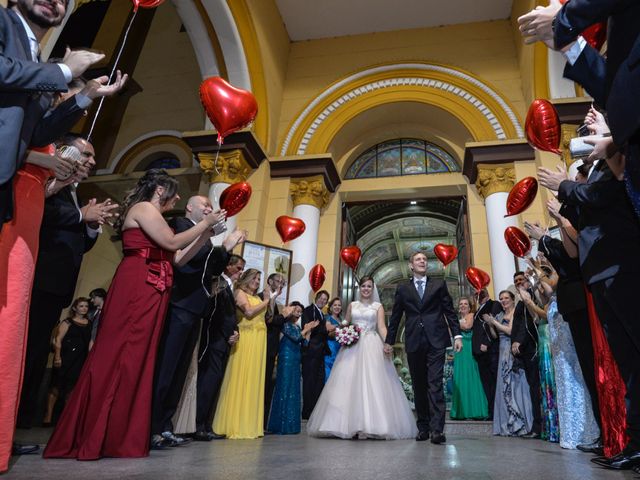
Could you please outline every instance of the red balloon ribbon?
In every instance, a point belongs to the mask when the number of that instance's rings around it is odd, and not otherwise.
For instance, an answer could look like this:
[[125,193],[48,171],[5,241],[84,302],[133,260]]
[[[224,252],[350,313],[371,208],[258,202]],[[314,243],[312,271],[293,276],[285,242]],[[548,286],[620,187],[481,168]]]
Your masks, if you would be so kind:
[[284,244],[285,243],[301,236],[304,232],[306,228],[304,221],[298,218],[286,216],[283,215],[277,218],[275,224],[278,232]]
[[326,272],[324,267],[320,264],[316,264],[309,272],[309,282],[311,287],[314,292],[318,291],[322,286],[325,280],[326,276]]
[[446,266],[455,260],[458,254],[458,250],[456,246],[443,244],[440,243],[434,246],[434,253],[439,260]]
[[532,177],[525,177],[514,185],[509,193],[506,204],[507,213],[505,217],[519,214],[528,208],[532,203],[536,196],[538,189],[538,182],[536,178]]
[[258,104],[253,94],[249,91],[234,87],[219,76],[206,78],[200,86],[200,98],[208,117],[218,133],[218,143],[221,144],[226,136],[250,124],[256,117],[258,110]]
[[520,229],[514,226],[508,226],[504,232],[504,237],[510,251],[517,257],[523,258],[529,254],[531,250],[531,243],[529,237]]
[[231,185],[222,192],[219,201],[221,208],[227,211],[227,218],[235,215],[241,211],[248,203],[252,193],[252,189],[249,183],[245,182],[240,182]]
[[348,246],[341,249],[340,255],[342,259],[351,269],[355,270],[361,258],[362,253],[360,248],[356,246]]

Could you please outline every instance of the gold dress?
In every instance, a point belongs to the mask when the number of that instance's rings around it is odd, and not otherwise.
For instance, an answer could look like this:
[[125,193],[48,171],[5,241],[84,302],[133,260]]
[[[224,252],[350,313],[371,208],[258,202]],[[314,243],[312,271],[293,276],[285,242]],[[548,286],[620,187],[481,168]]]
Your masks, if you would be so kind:
[[[266,366],[266,337],[265,308],[252,319],[247,319],[239,309],[237,311],[239,340],[232,348],[226,369],[212,427],[214,432],[225,435],[230,439],[249,439],[263,436],[265,372]],[[259,297],[247,294],[249,304],[253,307],[263,302]]]

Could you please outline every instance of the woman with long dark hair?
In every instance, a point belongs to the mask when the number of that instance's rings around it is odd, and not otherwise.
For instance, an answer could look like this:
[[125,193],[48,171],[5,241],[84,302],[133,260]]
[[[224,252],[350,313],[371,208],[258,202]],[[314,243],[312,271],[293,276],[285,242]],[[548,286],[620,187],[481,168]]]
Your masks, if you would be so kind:
[[80,460],[91,460],[103,457],[143,457],[149,454],[152,383],[156,353],[168,304],[173,279],[172,262],[180,265],[188,261],[211,236],[213,224],[225,216],[223,211],[212,212],[187,231],[175,235],[161,214],[173,209],[178,199],[178,182],[161,169],[153,169],[146,172],[123,202],[123,211],[116,226],[122,235],[124,257],[117,269],[105,302],[99,332],[76,386],[44,453],[45,458],[76,458]]

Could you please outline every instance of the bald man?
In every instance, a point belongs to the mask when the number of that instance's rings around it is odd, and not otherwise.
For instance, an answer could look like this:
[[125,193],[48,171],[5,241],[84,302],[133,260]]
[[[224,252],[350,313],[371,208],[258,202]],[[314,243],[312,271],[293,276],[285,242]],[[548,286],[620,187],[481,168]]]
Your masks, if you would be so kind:
[[[203,246],[187,264],[181,267],[174,266],[174,281],[170,304],[157,357],[152,416],[151,448],[156,449],[183,444],[186,440],[174,435],[172,420],[177,408],[186,379],[188,370],[197,341],[200,327],[200,321],[207,305],[208,295],[205,289],[210,290],[213,275],[220,275],[228,263],[229,253],[237,244],[244,240],[243,234],[237,231],[229,234],[221,247],[215,247],[209,242]],[[177,233],[186,231],[212,211],[212,204],[206,196],[193,196],[188,200],[184,216],[173,219],[170,224]],[[225,230],[224,222],[214,225],[214,232],[219,233]]]

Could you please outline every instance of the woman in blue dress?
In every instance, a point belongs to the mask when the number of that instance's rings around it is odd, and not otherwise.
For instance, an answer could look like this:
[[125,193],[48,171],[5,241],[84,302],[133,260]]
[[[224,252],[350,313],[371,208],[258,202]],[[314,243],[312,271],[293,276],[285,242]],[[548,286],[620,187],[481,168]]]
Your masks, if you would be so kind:
[[295,301],[290,304],[292,312],[287,318],[282,330],[283,335],[280,342],[277,366],[277,377],[267,430],[275,434],[299,434],[301,429],[301,347],[303,343],[307,341],[313,328],[319,324],[318,320],[306,324],[302,331],[296,324],[302,314],[303,306],[300,302]]
[[329,333],[328,344],[331,354],[329,355],[325,355],[325,383],[327,382],[337,355],[341,345],[335,340],[335,329],[340,326],[341,320],[342,307],[341,300],[337,297],[330,301],[328,308],[328,315],[325,316],[327,330]]

